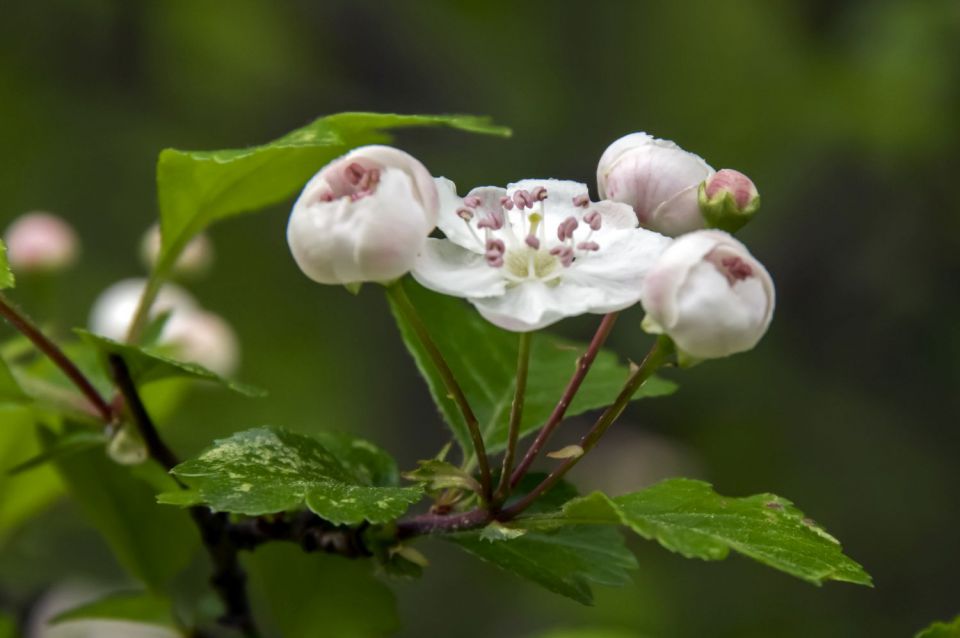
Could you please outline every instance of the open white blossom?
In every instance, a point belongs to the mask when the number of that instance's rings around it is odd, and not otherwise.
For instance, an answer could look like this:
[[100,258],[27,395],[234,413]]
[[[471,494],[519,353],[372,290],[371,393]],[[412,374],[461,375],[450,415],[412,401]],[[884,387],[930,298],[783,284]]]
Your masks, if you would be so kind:
[[308,182],[294,206],[288,224],[287,239],[296,263],[309,278],[324,284],[354,284],[364,282],[387,282],[401,277],[410,270],[427,237],[437,224],[437,195],[432,176],[418,160],[400,150],[384,146],[364,146],[356,149],[327,165]]
[[628,307],[638,302],[644,275],[671,241],[656,233],[638,228],[635,214],[629,206],[609,201],[590,202],[586,185],[553,179],[524,180],[504,188],[479,187],[460,199],[452,181],[438,177],[437,184],[441,204],[438,225],[447,239],[428,239],[411,273],[421,284],[437,292],[467,298],[487,320],[510,331],[533,331],[565,318],[586,313],[607,313]]
[[598,164],[597,175],[598,190],[601,197],[628,204],[633,207],[641,226],[673,237],[706,227],[706,221],[701,212],[698,200],[698,187],[715,172],[702,158],[681,148],[673,142],[655,138],[645,133],[633,133],[618,139],[605,150]]
[[662,255],[644,282],[642,302],[648,314],[643,326],[650,332],[665,333],[671,337],[680,351],[695,359],[719,358],[753,348],[766,331],[771,321],[775,303],[775,292],[771,277],[762,265],[752,256],[744,245],[725,232],[714,230],[703,230],[687,234],[677,239]]

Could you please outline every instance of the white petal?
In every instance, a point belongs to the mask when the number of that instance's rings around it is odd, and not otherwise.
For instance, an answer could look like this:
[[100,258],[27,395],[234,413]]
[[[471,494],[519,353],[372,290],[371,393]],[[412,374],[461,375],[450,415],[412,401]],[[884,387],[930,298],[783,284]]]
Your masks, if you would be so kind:
[[414,278],[425,287],[440,293],[454,296],[480,298],[502,295],[506,288],[506,283],[499,269],[490,267],[482,256],[458,246],[447,240],[435,239],[428,239],[421,252],[412,271]]
[[487,320],[504,329],[517,332],[532,331],[548,326],[566,317],[579,315],[590,311],[592,305],[606,301],[601,291],[574,285],[561,283],[552,287],[540,282],[530,281],[508,289],[501,296],[470,300]]
[[[462,247],[477,253],[484,253],[484,243],[478,238],[483,236],[483,232],[478,232],[477,225],[484,213],[480,211],[476,212],[472,221],[467,222],[458,215],[457,211],[464,207],[463,199],[458,196],[455,183],[445,177],[439,177],[435,179],[440,202],[440,210],[437,226],[450,241]],[[494,200],[499,203],[499,198],[507,192],[503,188],[489,187],[482,187],[471,190],[470,195],[483,196],[481,201]]]

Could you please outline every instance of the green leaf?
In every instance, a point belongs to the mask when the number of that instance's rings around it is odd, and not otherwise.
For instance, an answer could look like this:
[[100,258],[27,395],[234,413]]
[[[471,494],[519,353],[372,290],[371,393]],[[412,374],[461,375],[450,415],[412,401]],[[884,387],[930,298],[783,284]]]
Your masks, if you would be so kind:
[[174,263],[178,254],[191,238],[215,221],[283,201],[302,188],[306,181],[324,165],[354,147],[366,144],[390,142],[390,136],[381,131],[393,128],[423,126],[446,126],[470,132],[506,136],[510,134],[510,129],[492,124],[488,118],[465,115],[441,115],[431,116],[364,113],[342,113],[316,119],[311,123],[267,144],[241,149],[209,151],[186,151],[166,149],[160,153],[157,166],[157,177],[162,237],[162,246],[157,269],[162,274]]
[[118,355],[125,361],[135,382],[139,385],[170,378],[189,378],[216,383],[241,394],[252,397],[261,397],[266,395],[264,390],[227,379],[197,364],[178,361],[148,347],[142,347],[121,343],[105,337],[91,333],[83,329],[73,330],[84,341],[98,350],[104,371],[109,375],[110,369],[108,359],[109,355]]
[[16,638],[17,633],[16,622],[12,617],[4,613],[0,612],[0,638]]
[[0,403],[4,403],[8,402],[19,403],[28,401],[29,399],[20,386],[4,359],[0,356]]
[[53,461],[97,447],[104,447],[108,442],[106,435],[101,432],[85,430],[78,430],[58,437],[54,440],[51,447],[36,455],[12,467],[7,471],[8,475],[13,476],[41,466]]
[[105,620],[124,621],[156,625],[177,629],[177,625],[173,613],[171,601],[166,597],[146,592],[123,592],[111,594],[105,597],[59,614],[51,620],[50,625],[79,620]]
[[[708,483],[687,479],[669,479],[644,490],[611,499],[599,492],[568,502],[555,520],[567,524],[624,524],[644,538],[656,540],[663,546],[688,558],[723,560],[732,550],[779,570],[818,585],[829,579],[870,586],[873,581],[861,566],[843,554],[840,543],[785,499],[771,494],[761,494],[740,498],[725,497],[716,493]],[[525,525],[536,529],[544,523],[550,526],[549,517],[526,518]]]
[[484,540],[482,530],[445,535],[442,539],[452,541],[470,553],[501,568],[540,585],[551,591],[565,596],[584,604],[592,604],[593,598],[590,583],[612,586],[622,586],[631,582],[627,570],[636,568],[636,560],[624,545],[622,534],[610,527],[588,526],[566,526],[551,532],[529,532],[513,539],[496,541]]
[[937,622],[926,628],[915,635],[915,638],[960,638],[960,615],[950,622]]
[[405,473],[404,478],[413,481],[423,483],[426,490],[431,493],[452,488],[466,490],[479,493],[480,485],[471,474],[448,462],[435,459],[419,461],[419,467],[415,470]]
[[15,278],[13,273],[10,269],[6,253],[6,247],[3,241],[0,239],[0,290],[14,287],[15,283]]
[[[510,406],[513,400],[518,346],[518,335],[500,329],[488,322],[462,300],[429,291],[412,281],[404,281],[407,292],[459,382],[480,423],[488,451],[492,453],[504,449],[507,441]],[[539,428],[548,418],[562,394],[586,346],[539,332],[533,339],[525,405],[520,434],[528,434]],[[621,364],[614,353],[601,350],[567,413],[567,417],[612,404],[629,374],[629,367]],[[394,307],[394,315],[405,343],[427,383],[436,404],[464,450],[472,449],[466,424],[411,328]],[[635,398],[661,396],[675,392],[676,384],[654,376],[645,383]]]
[[337,556],[318,554],[305,554],[297,547],[288,544],[272,543],[260,547],[250,556],[251,584],[259,594],[253,599],[264,602],[266,609],[254,609],[258,618],[271,617],[280,630],[270,635],[281,635],[285,638],[315,638],[319,636],[334,636],[338,638],[371,638],[391,635],[400,628],[394,596],[388,587],[374,578],[372,561],[351,560]]
[[179,505],[206,504],[217,510],[254,516],[291,510],[305,505],[322,518],[337,524],[383,523],[397,518],[422,496],[422,488],[376,484],[373,479],[394,478],[391,471],[384,472],[384,453],[368,442],[348,445],[357,455],[340,460],[336,451],[344,440],[328,447],[319,439],[273,427],[262,427],[235,434],[229,438],[217,441],[197,458],[183,462],[172,471],[191,488],[188,492],[178,491],[159,495],[160,503]]
[[[110,461],[101,450],[89,450],[55,461],[56,465],[65,483],[87,517],[103,536],[124,568],[154,591],[160,590],[169,580],[186,566],[198,546],[199,538],[188,517],[179,511],[159,506],[154,502],[157,491],[174,488],[174,482],[157,466],[151,462],[135,468],[122,467]],[[44,447],[49,450],[56,442],[51,433],[41,431]]]

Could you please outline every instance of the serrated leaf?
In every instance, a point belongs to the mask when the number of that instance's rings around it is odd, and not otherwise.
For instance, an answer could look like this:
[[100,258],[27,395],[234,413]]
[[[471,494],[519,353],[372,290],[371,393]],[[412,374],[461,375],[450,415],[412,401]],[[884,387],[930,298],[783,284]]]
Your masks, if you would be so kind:
[[960,638],[960,615],[949,622],[937,622],[917,633],[914,638]]
[[9,266],[7,256],[5,243],[0,239],[0,290],[11,288],[15,286],[15,277]]
[[470,132],[507,136],[510,129],[492,124],[488,118],[465,115],[435,115],[431,116],[365,113],[341,113],[320,118],[269,143],[248,148],[210,151],[186,151],[166,149],[160,153],[157,166],[157,179],[162,238],[162,246],[157,268],[162,274],[171,267],[180,251],[193,236],[215,221],[283,201],[302,188],[308,179],[325,164],[354,147],[365,144],[390,142],[390,136],[382,131],[393,128],[423,126],[445,126]]
[[[55,464],[64,482],[86,516],[107,541],[121,565],[153,591],[158,591],[188,564],[199,543],[198,536],[188,517],[175,510],[159,506],[153,500],[157,491],[174,488],[173,480],[152,462],[136,468],[121,467],[109,460],[101,450],[89,450],[64,458],[56,459]],[[45,450],[54,446],[55,439],[51,433],[41,431]]]
[[[657,541],[666,548],[689,558],[720,561],[732,550],[779,570],[818,585],[829,579],[870,586],[871,579],[861,566],[843,554],[839,542],[785,499],[771,494],[762,494],[739,498],[724,497],[716,493],[708,483],[689,479],[668,479],[644,490],[612,499],[598,492],[570,501],[555,519],[567,524],[624,524],[643,537]],[[544,523],[550,526],[549,517],[533,516],[524,523],[535,528]]]
[[[366,521],[380,523],[395,519],[422,496],[422,488],[375,484],[374,478],[393,479],[392,471],[385,471],[384,452],[369,443],[346,445],[352,450],[366,455],[366,462],[359,453],[342,462],[336,453],[319,439],[273,427],[262,427],[238,433],[217,442],[195,459],[185,461],[173,469],[173,473],[184,481],[191,490],[160,494],[159,501],[166,504],[185,505],[206,504],[217,510],[254,516],[291,510],[305,505],[322,518],[338,524],[354,524]],[[344,446],[345,440],[337,438],[337,445]]]
[[227,379],[197,364],[175,360],[149,347],[142,347],[118,342],[82,329],[73,330],[84,341],[97,349],[100,355],[101,363],[106,374],[111,374],[108,359],[109,355],[118,355],[125,361],[135,382],[140,385],[165,379],[180,377],[212,382],[249,397],[261,397],[267,395],[264,390],[252,386]]
[[177,624],[174,618],[171,600],[165,597],[147,592],[122,592],[111,594],[97,600],[66,611],[55,616],[49,623],[53,625],[76,620],[105,620],[124,621],[155,625],[177,629]]
[[529,532],[517,538],[500,542],[492,542],[482,539],[481,532],[476,531],[445,535],[441,538],[454,542],[470,553],[501,568],[540,585],[551,591],[588,605],[594,601],[590,583],[611,586],[622,586],[631,582],[627,570],[636,568],[636,560],[624,545],[622,536],[616,529],[600,526],[566,526],[551,532]]
[[[481,425],[488,452],[494,453],[503,449],[507,442],[510,406],[513,400],[518,346],[517,335],[500,329],[485,320],[462,300],[428,291],[414,281],[404,281],[407,292],[459,382]],[[535,431],[546,421],[563,392],[586,346],[546,334],[537,333],[533,338],[525,404],[521,426],[522,436]],[[567,413],[568,417],[611,404],[621,389],[630,371],[613,352],[601,351]],[[472,448],[466,424],[411,328],[395,308],[393,313],[405,343],[427,383],[434,400],[464,451]],[[676,384],[661,378],[651,377],[636,395],[636,399],[670,394],[676,390]]]

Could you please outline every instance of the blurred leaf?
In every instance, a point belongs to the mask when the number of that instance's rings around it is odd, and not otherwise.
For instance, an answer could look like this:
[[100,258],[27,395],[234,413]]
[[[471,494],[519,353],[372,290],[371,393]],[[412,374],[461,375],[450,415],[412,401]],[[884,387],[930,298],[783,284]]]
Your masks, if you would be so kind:
[[390,136],[381,131],[385,129],[420,126],[446,126],[470,132],[507,136],[510,129],[492,124],[488,118],[467,115],[431,116],[368,113],[341,113],[321,118],[270,143],[249,148],[211,151],[185,151],[166,149],[160,153],[157,166],[157,180],[163,245],[156,269],[162,274],[173,264],[180,251],[192,237],[217,220],[258,209],[284,200],[303,187],[306,181],[325,164],[354,147],[366,144],[390,142]]
[[35,415],[29,408],[11,405],[0,405],[0,545],[9,533],[48,504],[62,492],[63,488],[59,478],[52,468],[42,468],[27,475],[9,476],[7,470],[42,452],[35,434]]
[[52,461],[85,451],[97,447],[104,447],[108,441],[106,435],[101,432],[85,430],[79,430],[57,437],[54,441],[52,447],[14,466],[7,471],[8,475],[13,476],[41,466]]
[[950,622],[937,622],[926,628],[915,635],[915,638],[960,638],[960,615]]
[[430,459],[431,460],[420,461],[417,469],[404,474],[404,478],[413,481],[423,483],[426,490],[432,492],[453,488],[467,490],[473,492],[480,492],[480,486],[476,479],[469,473],[460,468],[445,461]]
[[13,273],[10,269],[6,253],[6,247],[3,241],[0,239],[0,290],[14,287],[15,283],[15,278]]
[[0,356],[0,403],[9,402],[19,403],[28,400],[27,396],[23,391],[4,359]]
[[640,638],[648,634],[639,634],[634,631],[614,629],[592,628],[579,628],[575,629],[570,629],[550,630],[544,633],[536,634],[535,638]]
[[16,638],[17,635],[16,630],[16,624],[14,619],[10,616],[4,613],[0,612],[0,638]]
[[555,592],[587,605],[592,604],[593,598],[590,583],[612,586],[622,586],[631,582],[627,570],[637,568],[635,557],[625,548],[622,535],[615,529],[596,525],[577,526],[571,525],[549,532],[530,532],[511,540],[492,541],[483,539],[481,530],[445,535],[443,539],[453,541],[471,554]]
[[179,505],[207,504],[217,510],[254,516],[291,510],[304,505],[324,519],[337,524],[354,524],[362,522],[383,523],[399,517],[422,496],[422,488],[375,485],[372,478],[382,473],[384,453],[370,443],[350,444],[351,448],[364,451],[368,459],[354,455],[346,465],[319,439],[271,427],[262,427],[235,434],[226,439],[216,441],[213,446],[194,459],[183,462],[172,471],[191,488],[159,495],[160,503]]
[[[572,525],[593,524],[625,524],[643,537],[656,540],[663,546],[688,558],[722,560],[733,550],[771,567],[818,585],[829,579],[870,586],[873,581],[861,566],[843,554],[839,542],[786,500],[769,493],[740,498],[719,496],[708,483],[687,479],[668,479],[644,490],[612,499],[599,492],[570,501],[553,520]],[[534,529],[551,526],[551,516],[528,517],[522,524]]]
[[83,620],[107,620],[126,621],[156,625],[177,629],[171,602],[168,598],[147,592],[123,592],[111,594],[105,597],[58,614],[49,622],[54,625],[70,621]]
[[[510,407],[513,399],[518,345],[517,335],[495,327],[460,299],[431,292],[412,281],[405,281],[407,292],[459,382],[481,425],[488,452],[503,450],[507,441]],[[539,332],[533,338],[526,397],[521,427],[521,435],[530,434],[545,422],[560,398],[586,346]],[[601,351],[566,414],[572,416],[612,403],[629,374],[629,368],[619,363],[617,355],[608,351]],[[394,315],[405,343],[427,383],[435,402],[464,450],[472,450],[467,428],[462,416],[430,362],[412,329],[394,308]],[[676,384],[654,376],[637,392],[636,399],[670,394],[676,390]]]
[[261,547],[250,557],[251,582],[262,594],[255,599],[264,601],[284,638],[314,638],[318,636],[335,636],[339,638],[368,638],[391,635],[400,627],[394,597],[389,588],[375,578],[371,561],[352,560],[333,555],[305,554],[298,548],[287,544],[272,543]]
[[[69,457],[57,459],[56,465],[65,483],[84,513],[109,544],[121,565],[153,591],[157,591],[186,566],[198,546],[199,538],[188,517],[176,510],[159,506],[155,501],[155,492],[173,487],[174,483],[160,468],[151,462],[135,469],[120,466],[110,461],[101,450],[89,450]],[[52,449],[57,443],[50,432],[41,432],[45,449]]]
[[85,341],[97,349],[100,354],[101,364],[106,374],[110,375],[109,355],[119,355],[127,363],[132,377],[138,385],[169,378],[184,377],[213,382],[244,395],[251,397],[261,397],[266,395],[265,390],[227,379],[197,364],[179,361],[170,358],[147,347],[140,347],[122,343],[78,328],[74,331]]

